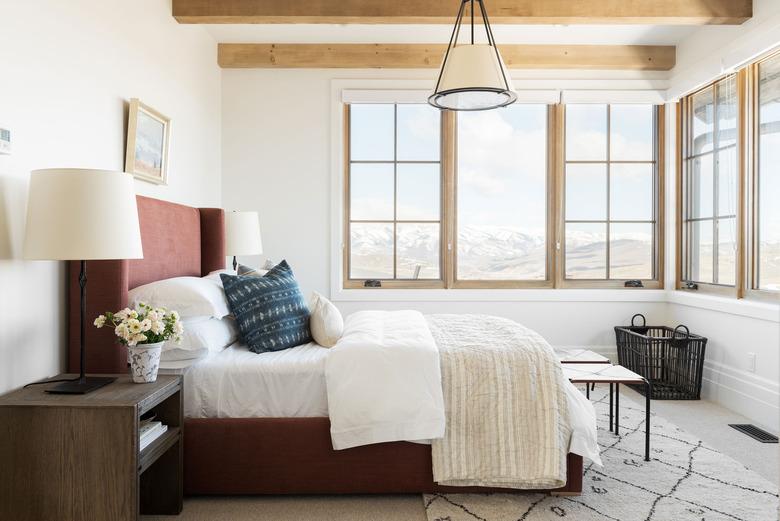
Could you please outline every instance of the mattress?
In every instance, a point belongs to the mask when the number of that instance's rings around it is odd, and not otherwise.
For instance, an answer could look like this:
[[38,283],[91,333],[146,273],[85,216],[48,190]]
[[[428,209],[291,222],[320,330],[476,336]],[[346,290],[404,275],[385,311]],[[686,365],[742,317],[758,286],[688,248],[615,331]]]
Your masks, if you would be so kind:
[[184,415],[190,418],[303,417],[328,417],[328,412],[325,373],[325,365],[328,349],[311,343],[280,351],[256,354],[240,343],[235,343],[224,350],[189,366],[184,372]]

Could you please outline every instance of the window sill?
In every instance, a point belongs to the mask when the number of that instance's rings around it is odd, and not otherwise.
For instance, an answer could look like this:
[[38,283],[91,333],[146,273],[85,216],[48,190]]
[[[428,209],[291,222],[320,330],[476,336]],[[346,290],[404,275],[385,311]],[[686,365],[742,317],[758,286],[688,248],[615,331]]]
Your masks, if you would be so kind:
[[375,289],[363,288],[361,289],[339,289],[331,292],[331,299],[335,302],[491,302],[663,302],[667,299],[664,290],[634,288],[616,289],[432,289]]
[[730,297],[702,294],[695,294],[687,290],[674,290],[669,292],[668,301],[675,304],[748,317],[772,322],[780,323],[780,304]]

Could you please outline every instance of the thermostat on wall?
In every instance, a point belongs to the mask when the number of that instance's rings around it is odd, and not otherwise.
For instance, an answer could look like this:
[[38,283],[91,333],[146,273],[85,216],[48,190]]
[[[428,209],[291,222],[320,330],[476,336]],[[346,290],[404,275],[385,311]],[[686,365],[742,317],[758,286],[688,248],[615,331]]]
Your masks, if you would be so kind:
[[0,154],[11,154],[11,139],[10,130],[0,128]]

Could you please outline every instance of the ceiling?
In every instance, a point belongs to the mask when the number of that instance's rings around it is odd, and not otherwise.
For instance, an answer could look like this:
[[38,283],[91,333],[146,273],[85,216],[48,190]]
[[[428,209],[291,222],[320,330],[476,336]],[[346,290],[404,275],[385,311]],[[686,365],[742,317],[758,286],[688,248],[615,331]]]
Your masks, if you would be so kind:
[[[203,24],[204,29],[219,43],[440,43],[446,43],[449,39],[452,28],[446,25],[361,24]],[[498,44],[551,44],[563,45],[578,44],[603,45],[677,45],[701,26],[683,25],[497,25],[493,26],[494,35]]]

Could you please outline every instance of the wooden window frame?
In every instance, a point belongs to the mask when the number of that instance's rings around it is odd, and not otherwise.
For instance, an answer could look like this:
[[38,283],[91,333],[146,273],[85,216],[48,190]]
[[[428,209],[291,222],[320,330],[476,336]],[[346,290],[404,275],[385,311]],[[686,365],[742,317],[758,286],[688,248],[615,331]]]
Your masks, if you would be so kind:
[[654,152],[654,279],[643,279],[644,288],[626,288],[624,284],[627,279],[598,280],[564,279],[565,254],[564,245],[565,171],[565,109],[563,104],[548,104],[547,117],[547,264],[547,276],[545,280],[457,280],[457,113],[450,111],[441,111],[440,161],[442,174],[440,188],[440,279],[381,279],[381,288],[364,287],[365,279],[350,279],[350,205],[350,104],[345,103],[343,109],[343,186],[342,231],[343,235],[342,258],[342,289],[541,289],[564,288],[619,289],[629,290],[658,289],[664,288],[664,184],[665,170],[664,105],[655,106]]
[[742,260],[744,289],[741,295],[752,299],[774,302],[780,301],[780,290],[759,289],[759,237],[758,233],[759,211],[758,195],[760,170],[759,165],[760,131],[759,111],[760,107],[759,90],[759,69],[761,64],[767,60],[780,58],[780,49],[774,49],[756,59],[741,71],[744,75],[746,116],[744,123],[746,131],[743,161],[746,169],[744,184],[744,204],[746,217],[743,228],[745,253]]
[[[446,278],[445,267],[448,263],[446,259],[447,243],[445,239],[445,232],[448,215],[445,206],[445,170],[444,165],[445,141],[449,141],[445,135],[445,118],[443,113],[440,119],[440,154],[439,158],[440,170],[440,186],[439,253],[439,279],[380,279],[382,289],[442,289],[446,287]],[[351,239],[350,226],[352,222],[351,215],[350,168],[352,163],[350,153],[350,104],[344,104],[344,133],[343,137],[344,151],[344,246],[342,263],[343,269],[343,289],[378,289],[365,286],[365,281],[370,279],[359,279],[351,278]],[[395,226],[400,221],[394,216],[393,221],[394,227],[393,258],[394,276],[397,276],[397,234]],[[395,142],[393,147],[397,146],[397,103],[385,103],[393,106],[396,113],[394,124]],[[394,195],[394,213],[397,206],[397,191]],[[398,162],[396,156],[392,162],[396,169]],[[393,155],[397,155],[396,148]],[[397,185],[397,172],[395,176]]]
[[[644,222],[653,224],[653,276],[648,279],[641,279],[644,287],[640,288],[625,288],[626,281],[635,279],[624,278],[614,279],[566,279],[566,240],[565,233],[567,220],[565,215],[566,199],[566,163],[587,163],[591,161],[567,161],[565,154],[565,126],[566,122],[565,105],[559,105],[558,121],[560,130],[557,135],[557,195],[558,235],[556,241],[556,249],[558,253],[558,266],[556,270],[556,287],[565,288],[608,289],[663,289],[665,265],[664,251],[665,209],[665,109],[664,105],[654,105],[653,124],[653,160],[638,162],[645,164],[653,163],[653,220]],[[604,161],[593,161],[592,163],[606,164],[608,173],[612,164],[628,163],[624,161],[612,161],[609,156],[610,130],[610,107],[618,104],[603,103],[607,106],[607,156]],[[610,223],[617,222],[610,219],[608,209],[607,218],[603,221],[607,229],[606,274],[609,278]],[[611,203],[608,192],[606,203],[608,208]],[[609,182],[609,172],[607,178]]]
[[542,280],[499,280],[466,280],[457,278],[457,247],[458,228],[457,193],[457,115],[451,112],[453,136],[449,177],[452,189],[451,198],[453,207],[450,222],[451,253],[450,257],[451,271],[451,277],[448,287],[460,289],[550,289],[555,287],[555,269],[556,264],[555,237],[555,173],[557,123],[556,114],[558,105],[547,104],[546,201],[546,277]]
[[[686,95],[678,102],[676,113],[676,156],[677,170],[676,189],[677,193],[676,202],[677,247],[676,252],[676,289],[689,292],[741,298],[744,294],[745,265],[745,185],[747,161],[745,154],[745,123],[748,112],[746,102],[746,76],[743,70],[722,76]],[[732,76],[735,78],[737,98],[736,102],[737,112],[736,130],[737,186],[735,213],[736,229],[735,285],[729,285],[692,281],[686,279],[686,266],[688,250],[686,231],[686,204],[685,199],[688,192],[685,187],[688,177],[689,162],[691,158],[688,154],[691,144],[691,137],[690,127],[693,95],[713,87],[713,136],[717,135],[717,94],[716,85]],[[717,238],[713,235],[713,256],[717,248]],[[713,166],[715,161],[716,147],[713,141]],[[713,191],[713,197],[717,197],[717,191]],[[717,220],[719,216],[713,215],[713,220]],[[695,283],[695,287],[688,286]]]

